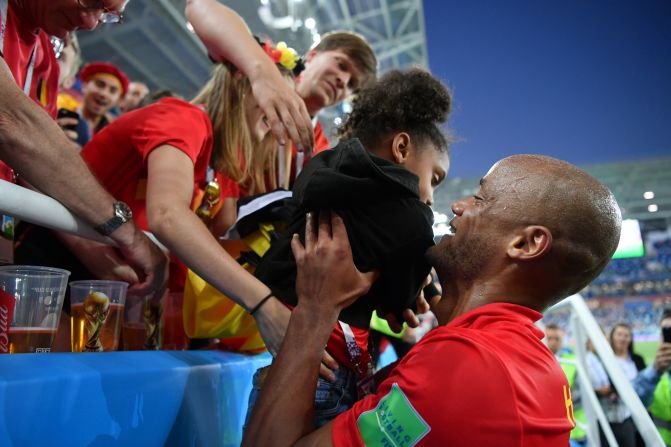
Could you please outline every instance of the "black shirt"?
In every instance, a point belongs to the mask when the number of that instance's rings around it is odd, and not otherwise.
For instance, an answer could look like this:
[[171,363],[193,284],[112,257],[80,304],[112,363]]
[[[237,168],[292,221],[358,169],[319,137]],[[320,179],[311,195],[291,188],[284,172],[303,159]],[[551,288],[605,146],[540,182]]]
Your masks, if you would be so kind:
[[306,212],[330,209],[338,213],[344,220],[352,248],[355,264],[360,271],[380,270],[380,276],[369,292],[340,313],[340,320],[361,328],[368,328],[372,311],[379,308],[383,315],[392,312],[399,316],[405,308],[412,307],[430,268],[424,257],[425,251],[433,245],[432,210],[419,200],[418,178],[405,168],[368,153],[357,138],[340,143],[333,149],[319,153],[309,162],[296,181],[293,192],[293,202],[296,207],[286,232],[272,244],[256,269],[256,276],[270,287],[279,299],[293,306],[298,302],[295,290],[296,266],[290,246],[291,234],[298,233],[304,241]]

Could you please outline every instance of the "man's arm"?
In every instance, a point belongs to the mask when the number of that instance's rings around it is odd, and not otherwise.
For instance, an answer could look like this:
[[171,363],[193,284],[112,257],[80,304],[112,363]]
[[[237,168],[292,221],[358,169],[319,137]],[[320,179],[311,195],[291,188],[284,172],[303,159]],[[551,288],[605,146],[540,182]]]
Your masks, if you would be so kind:
[[[114,198],[100,185],[58,125],[36,104],[18,88],[4,59],[0,59],[0,158],[14,169],[32,185],[55,199],[93,226],[100,225],[112,217]],[[121,226],[109,236],[116,242],[127,261],[144,278],[137,290],[148,293],[157,290],[165,284],[167,272],[167,259],[133,222]]]
[[186,15],[196,33],[207,48],[211,56],[217,61],[228,60],[240,69],[250,80],[254,96],[267,117],[274,135],[282,145],[286,144],[284,138],[286,130],[293,141],[305,150],[310,150],[314,144],[314,135],[309,115],[302,99],[284,80],[274,64],[253,38],[245,23],[235,11],[214,0],[187,0]]
[[668,370],[671,365],[671,343],[662,342],[658,348],[653,365],[641,370],[632,381],[632,386],[643,403],[646,407],[651,404],[656,387],[663,374]]
[[314,399],[322,352],[339,314],[342,309],[367,292],[377,275],[373,272],[363,273],[356,270],[344,224],[340,217],[322,211],[320,216],[318,233],[313,228],[313,219],[309,215],[306,222],[305,248],[301,244],[296,234],[291,242],[298,269],[297,284],[298,304],[292,313],[288,330],[277,357],[264,384],[242,444],[252,446],[259,445],[331,445],[332,423],[315,431],[314,420]]

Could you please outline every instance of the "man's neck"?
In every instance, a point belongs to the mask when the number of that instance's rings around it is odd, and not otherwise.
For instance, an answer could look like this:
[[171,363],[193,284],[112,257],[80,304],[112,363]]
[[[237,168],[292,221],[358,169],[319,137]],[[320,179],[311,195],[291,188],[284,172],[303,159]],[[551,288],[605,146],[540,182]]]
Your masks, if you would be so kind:
[[83,109],[82,114],[84,118],[87,122],[92,130],[98,125],[104,116],[106,114],[97,115],[91,114],[87,109]]

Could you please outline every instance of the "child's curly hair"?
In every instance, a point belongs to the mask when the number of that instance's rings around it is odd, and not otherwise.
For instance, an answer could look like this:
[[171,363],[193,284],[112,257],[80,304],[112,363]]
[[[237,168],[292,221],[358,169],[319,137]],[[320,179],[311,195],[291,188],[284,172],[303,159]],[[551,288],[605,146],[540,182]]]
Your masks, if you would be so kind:
[[387,73],[371,86],[360,91],[353,102],[353,109],[338,132],[340,139],[358,138],[364,146],[371,147],[381,142],[391,134],[398,132],[407,132],[412,138],[421,143],[430,142],[441,152],[447,152],[448,139],[438,126],[446,121],[451,107],[451,93],[441,81],[423,69],[415,68],[406,71],[393,70]]

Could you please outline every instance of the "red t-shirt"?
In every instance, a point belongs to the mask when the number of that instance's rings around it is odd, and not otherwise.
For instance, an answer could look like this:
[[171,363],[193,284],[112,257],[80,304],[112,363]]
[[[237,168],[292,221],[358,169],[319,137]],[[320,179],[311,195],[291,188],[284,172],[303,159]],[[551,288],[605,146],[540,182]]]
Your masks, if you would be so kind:
[[[312,156],[316,155],[316,154],[325,150],[329,149],[330,145],[329,141],[324,133],[321,123],[317,120],[314,130],[314,137],[315,143],[313,149]],[[292,155],[291,172],[290,176],[292,184],[296,177],[296,163],[298,151],[297,145],[296,147],[295,143],[292,147]],[[311,157],[305,157],[303,161],[303,166],[305,166]]]
[[567,447],[573,425],[569,386],[566,377],[550,350],[542,342],[543,332],[532,324],[543,316],[539,313],[516,304],[496,303],[478,308],[429,333],[407,354],[379,387],[378,392],[356,403],[353,408],[337,417],[334,423],[332,438],[335,446],[413,446],[417,445],[461,447],[486,446],[520,446]]
[[[42,31],[36,32],[24,24],[22,18],[14,14],[11,0],[8,5],[8,11],[4,39],[4,46],[2,50],[2,56],[7,64],[19,88],[23,90],[25,83],[32,53],[36,47],[35,59],[30,91],[30,97],[41,106],[54,118],[56,117],[56,101],[58,90],[59,67],[48,35]],[[0,160],[0,179],[13,181],[12,170]]]
[[114,197],[128,204],[133,212],[134,219],[140,228],[147,230],[146,208],[147,158],[152,150],[164,144],[171,145],[187,154],[194,163],[194,180],[197,185],[205,179],[212,148],[212,128],[207,114],[197,106],[176,98],[166,98],[156,103],[122,115],[94,136],[80,153],[100,182]]

